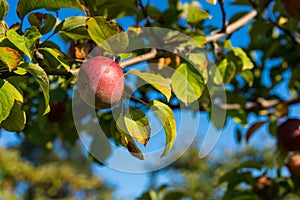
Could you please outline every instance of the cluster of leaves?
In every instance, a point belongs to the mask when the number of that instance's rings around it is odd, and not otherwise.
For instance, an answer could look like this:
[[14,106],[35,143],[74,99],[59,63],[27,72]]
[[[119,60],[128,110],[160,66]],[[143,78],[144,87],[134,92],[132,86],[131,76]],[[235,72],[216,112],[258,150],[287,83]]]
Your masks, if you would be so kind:
[[[180,199],[184,198],[195,199],[221,199],[225,200],[234,199],[286,199],[298,199],[299,191],[299,183],[294,181],[291,177],[286,176],[282,174],[283,171],[275,167],[271,149],[266,149],[261,150],[252,148],[247,148],[239,152],[228,153],[224,153],[223,159],[211,157],[206,158],[199,162],[197,149],[191,148],[185,155],[175,162],[164,171],[168,176],[173,185],[158,185],[154,184],[145,192],[141,195],[140,199],[146,200],[169,199]],[[162,174],[160,171],[153,174],[153,179],[159,179]]]
[[[68,159],[62,160],[53,153],[50,156],[52,157],[52,161],[45,163],[41,163],[33,165],[31,162],[24,160],[16,149],[1,149],[0,153],[1,157],[0,161],[1,175],[1,179],[0,183],[1,187],[0,194],[2,198],[9,199],[58,199],[69,199],[76,196],[79,192],[87,198],[104,198],[102,197],[110,198],[110,190],[104,187],[101,179],[91,174],[81,167],[84,165],[89,168],[89,163],[85,162],[75,163]],[[22,187],[23,192],[17,193],[16,189]]]

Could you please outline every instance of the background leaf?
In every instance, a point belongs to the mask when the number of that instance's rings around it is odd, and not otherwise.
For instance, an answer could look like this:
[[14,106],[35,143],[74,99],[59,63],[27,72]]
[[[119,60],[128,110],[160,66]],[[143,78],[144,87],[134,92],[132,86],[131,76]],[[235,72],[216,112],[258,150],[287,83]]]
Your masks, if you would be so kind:
[[130,73],[135,75],[142,79],[151,85],[160,92],[167,98],[167,101],[169,101],[171,96],[171,89],[170,82],[166,79],[160,75],[152,73],[145,72],[141,72],[135,69],[131,69],[130,72]]
[[79,2],[78,0],[65,0],[61,1],[55,0],[29,0],[31,1],[25,0],[19,0],[19,2],[17,6],[17,13],[20,19],[22,19],[30,12],[37,9],[43,8],[54,11],[58,10],[62,8],[72,8],[83,11],[84,13],[84,9],[83,7]]
[[187,22],[192,25],[195,25],[208,18],[212,18],[213,17],[206,12],[207,11],[196,9],[193,9],[189,10],[187,17]]
[[173,112],[170,107],[160,101],[154,100],[149,103],[150,107],[151,105],[151,110],[155,113],[159,120],[162,124],[164,128],[166,136],[166,144],[163,152],[161,156],[161,157],[166,156],[167,156],[169,152],[173,146],[176,138],[176,123]]
[[230,41],[231,40],[226,40],[224,44],[224,47],[228,49],[232,50],[233,54],[240,59],[241,63],[240,66],[242,71],[247,70],[253,69],[254,67],[254,65],[246,53],[242,48],[234,47],[232,45]]
[[261,122],[257,122],[251,125],[248,130],[246,134],[246,142],[248,142],[250,138],[260,127],[264,125],[267,121],[259,121]]
[[49,80],[47,75],[43,69],[37,64],[29,63],[25,63],[21,65],[18,67],[22,68],[32,75],[37,81],[41,88],[43,92],[44,98],[45,103],[44,112],[43,114],[47,114],[50,110],[49,102],[50,98],[49,91]]

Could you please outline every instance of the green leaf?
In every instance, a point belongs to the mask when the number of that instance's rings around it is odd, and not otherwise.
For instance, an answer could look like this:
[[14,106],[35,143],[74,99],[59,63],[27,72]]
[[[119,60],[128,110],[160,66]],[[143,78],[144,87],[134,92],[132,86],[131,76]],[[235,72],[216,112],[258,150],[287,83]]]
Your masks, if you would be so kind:
[[131,69],[130,72],[130,73],[135,75],[142,79],[151,85],[160,92],[167,98],[167,101],[169,101],[171,96],[171,89],[170,82],[166,79],[160,75],[146,72],[141,72],[135,69]]
[[0,123],[8,117],[11,109],[12,109],[15,100],[22,102],[23,102],[23,97],[22,95],[12,84],[5,80],[0,79]]
[[90,37],[87,31],[86,24],[87,17],[83,16],[73,16],[68,18],[67,18],[60,23],[60,24],[56,26],[55,31],[55,33],[59,33],[68,37],[75,40],[85,39],[89,39]]
[[21,109],[22,104],[15,101],[15,102],[10,112],[9,116],[3,121],[2,122],[0,126],[6,130],[12,132],[19,132],[23,130],[25,128],[26,118],[25,112]]
[[9,8],[9,6],[6,0],[0,0],[0,21],[4,20],[4,19],[6,16],[8,12]]
[[0,21],[0,38],[5,36],[6,34],[7,29],[7,25],[4,21]]
[[[134,141],[128,132],[127,128],[126,127],[124,119],[123,112],[122,112],[118,118],[116,122],[116,125],[111,126],[113,138],[116,139],[118,143],[127,148],[131,155],[141,160],[142,160],[146,157],[136,145]],[[115,128],[116,126],[116,130],[114,131],[113,131]]]
[[44,113],[43,113],[44,115],[48,113],[50,110],[49,102],[50,98],[49,91],[49,81],[48,77],[46,73],[38,64],[29,63],[25,63],[19,66],[19,67],[24,69],[34,77],[37,81],[41,88],[43,92],[45,104]]
[[31,1],[25,0],[19,0],[19,2],[17,6],[17,13],[20,19],[22,19],[30,12],[37,9],[44,8],[48,10],[55,11],[56,11],[62,8],[71,8],[83,11],[84,13],[84,8],[80,3],[78,0],[65,0],[61,1],[57,0],[29,0]]
[[176,70],[172,76],[171,78],[172,84],[172,88],[175,94],[180,100],[186,104],[193,102],[199,98],[201,96],[204,89],[204,82],[202,77],[199,72],[190,65],[186,64],[187,63],[182,63]]
[[96,16],[96,17],[87,18],[86,23],[88,31],[88,32],[93,41],[99,46],[111,53],[116,54],[123,52],[127,47],[128,45],[128,37],[121,26],[117,23],[104,17],[100,16]]
[[149,103],[150,107],[151,105],[151,110],[155,113],[159,120],[162,124],[164,128],[166,136],[166,144],[163,152],[161,156],[161,157],[166,156],[167,156],[169,152],[173,146],[176,138],[176,123],[173,112],[172,111],[170,107],[160,101],[154,100]]
[[246,134],[246,142],[248,142],[250,138],[253,134],[254,133],[262,126],[268,121],[259,121],[261,122],[257,122],[251,125],[248,130]]
[[179,200],[179,199],[183,199],[185,196],[184,192],[180,191],[171,191],[169,192],[165,195],[164,200],[174,200],[178,199]]
[[15,50],[11,48],[7,47],[0,47],[0,60],[8,67],[10,72],[14,70],[19,64],[22,60],[22,58],[20,54]]
[[241,69],[242,71],[247,70],[253,69],[254,68],[254,64],[253,63],[248,56],[245,51],[241,48],[233,47],[230,41],[231,40],[226,40],[224,43],[224,47],[228,49],[233,51],[234,55],[240,59],[241,61]]
[[226,59],[223,59],[219,65],[218,65],[216,73],[215,72],[214,82],[219,85],[224,84],[230,83],[233,78],[234,78],[236,70],[235,64],[231,61],[225,58]]
[[254,80],[254,76],[252,72],[253,71],[247,70],[243,71],[240,73],[240,74],[247,83],[248,83],[249,87],[252,87]]
[[30,58],[31,61],[34,51],[35,44],[38,39],[42,37],[42,36],[36,27],[32,27],[26,30],[23,36],[19,35],[16,31],[12,29],[8,30],[6,35],[10,42],[16,46],[16,47]]
[[228,115],[226,116],[231,116],[235,122],[236,122],[245,126],[246,124],[247,126],[247,113],[242,109],[228,109],[226,114]]
[[38,12],[34,13],[29,14],[28,19],[29,21],[32,26],[36,26],[41,32],[42,34],[46,34],[46,33],[50,32],[55,25],[56,23],[56,19],[53,15],[49,14],[45,14]]
[[211,4],[216,5],[217,4],[217,0],[207,0],[205,1]]
[[196,9],[193,9],[189,10],[187,17],[187,22],[192,25],[195,25],[208,18],[212,18],[213,17],[206,12],[207,11]]
[[207,59],[203,53],[191,53],[188,58],[189,58],[189,62],[190,61],[200,69],[202,69],[206,68],[208,64],[208,60]]
[[124,121],[127,129],[130,135],[134,137],[136,141],[146,146],[149,140],[150,136],[151,130],[147,116],[140,110],[138,109],[130,109],[129,112],[126,113],[124,117]]
[[43,48],[41,48],[37,49],[41,52],[43,52],[43,51],[48,53],[49,54],[53,57],[53,59],[57,60],[67,71],[68,69],[69,71],[70,67],[67,62],[63,57],[64,56],[61,52],[56,49],[52,48],[48,48],[47,47]]

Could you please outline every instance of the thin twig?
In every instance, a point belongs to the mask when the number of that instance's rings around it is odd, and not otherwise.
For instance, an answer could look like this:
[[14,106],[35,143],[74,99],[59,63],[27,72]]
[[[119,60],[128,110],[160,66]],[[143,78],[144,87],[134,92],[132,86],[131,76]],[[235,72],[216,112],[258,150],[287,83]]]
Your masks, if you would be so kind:
[[219,4],[221,9],[222,15],[222,25],[221,32],[226,32],[227,21],[226,20],[226,14],[224,4],[224,0],[219,0]]
[[274,21],[269,18],[268,20],[275,26],[281,30],[293,40],[293,42],[297,43],[295,44],[300,44],[300,37],[298,37],[294,36],[292,32],[287,29],[284,28]]
[[146,26],[151,26],[151,21],[150,23],[149,17],[147,11],[147,10],[143,5],[142,0],[138,0],[138,3],[141,9],[145,19],[146,19]]

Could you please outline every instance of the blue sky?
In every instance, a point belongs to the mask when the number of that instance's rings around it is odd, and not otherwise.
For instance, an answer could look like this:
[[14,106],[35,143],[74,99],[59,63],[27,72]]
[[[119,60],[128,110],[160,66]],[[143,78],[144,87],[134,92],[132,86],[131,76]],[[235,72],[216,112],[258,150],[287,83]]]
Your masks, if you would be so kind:
[[[114,195],[115,199],[125,199],[132,198],[132,196],[136,196],[145,190],[149,183],[149,174],[146,173],[136,174],[122,172],[106,167],[95,165],[93,167],[94,172],[104,179],[110,186],[117,187]],[[220,156],[224,150],[238,150],[244,147],[244,145],[238,145],[235,143],[234,128],[239,125],[232,121],[230,121],[228,126],[226,127],[213,151],[211,152],[210,156]],[[275,143],[274,139],[270,138],[267,133],[267,128],[263,127],[256,133],[257,137],[253,137],[253,140],[250,141],[250,145],[257,146],[271,146]],[[197,134],[200,138],[204,135],[209,123],[208,116],[202,113],[199,113],[199,118],[201,122],[201,127],[199,126],[197,130],[190,126],[189,120],[181,124],[186,124],[183,128],[187,132],[192,132],[197,131]],[[234,46],[243,47],[249,45],[249,38],[247,34],[249,26],[249,24],[235,33],[232,38],[232,42]],[[203,0],[199,1],[202,3],[204,8],[208,10],[213,17],[211,20],[207,20],[207,23],[220,27],[222,23],[219,6],[215,6],[208,4]],[[15,0],[8,0],[10,7],[10,9],[6,20],[10,26],[17,21],[19,21],[15,12],[17,1]],[[17,140],[13,133],[3,133],[0,139],[0,146],[8,146],[17,142]],[[227,20],[237,12],[250,10],[246,7],[238,7],[229,5],[230,1],[225,1],[225,8],[227,12]],[[129,17],[117,20],[126,31],[128,26],[132,25],[134,21]],[[157,6],[163,11],[167,6],[167,0],[150,0],[150,3]],[[62,19],[70,15],[80,15],[81,13],[70,9],[66,9],[66,12],[60,12],[58,16]],[[279,92],[286,98],[290,96],[283,83],[275,92],[281,91]],[[296,116],[300,111],[299,106],[292,106],[290,116]],[[160,180],[162,182],[169,182],[168,177],[162,176]],[[250,124],[258,119],[254,116],[249,118]],[[177,119],[181,119],[180,113],[176,113],[175,116]],[[284,78],[288,81],[289,75],[288,73],[284,74]],[[61,41],[61,45],[65,48],[62,49],[67,49],[67,45]],[[268,64],[272,67],[277,61],[273,61]],[[189,113],[184,113],[184,115],[189,115]],[[268,84],[267,80],[264,84]],[[58,37],[53,38],[58,40]],[[268,77],[268,74],[263,75]]]

